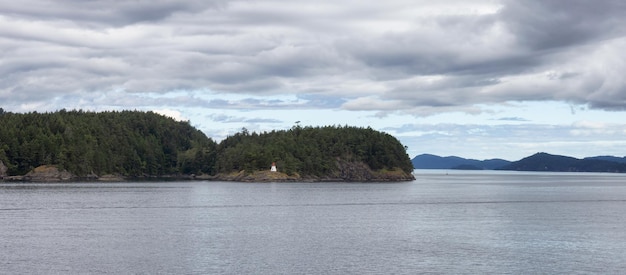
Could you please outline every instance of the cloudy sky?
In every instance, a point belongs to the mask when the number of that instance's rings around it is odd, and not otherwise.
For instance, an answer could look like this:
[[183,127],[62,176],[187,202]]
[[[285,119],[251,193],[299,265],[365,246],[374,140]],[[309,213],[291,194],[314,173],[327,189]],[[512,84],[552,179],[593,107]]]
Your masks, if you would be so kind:
[[153,0],[116,1],[112,0],[22,0],[0,2],[0,107],[12,112],[53,111],[64,108],[96,111],[111,110],[150,110],[188,121],[217,141],[243,128],[258,132],[291,128],[298,120],[302,126],[343,125],[368,126],[395,136],[408,147],[410,156],[426,153],[484,159],[497,157],[515,161],[538,151],[580,157],[600,155],[626,156],[626,4],[623,0],[571,1],[535,0],[442,0],[438,1],[406,0],[368,1],[334,0],[307,1]]

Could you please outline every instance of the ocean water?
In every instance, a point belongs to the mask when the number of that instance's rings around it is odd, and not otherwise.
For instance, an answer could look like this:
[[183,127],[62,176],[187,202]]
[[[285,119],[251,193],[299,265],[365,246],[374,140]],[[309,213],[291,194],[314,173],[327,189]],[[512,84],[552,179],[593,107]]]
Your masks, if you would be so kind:
[[591,273],[616,274],[626,272],[626,174],[416,170],[416,180],[412,182],[390,183],[254,183],[208,182],[42,183],[0,183],[0,274],[412,274],[421,273],[444,274],[587,274]]

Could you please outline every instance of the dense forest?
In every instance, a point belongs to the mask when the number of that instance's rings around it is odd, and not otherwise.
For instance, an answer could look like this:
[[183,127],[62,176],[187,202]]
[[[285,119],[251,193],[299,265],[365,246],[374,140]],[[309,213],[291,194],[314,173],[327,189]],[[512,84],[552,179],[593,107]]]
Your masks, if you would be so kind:
[[404,147],[392,136],[372,129],[344,126],[308,127],[295,126],[290,129],[260,133],[250,133],[245,129],[217,143],[186,122],[182,122],[151,112],[127,111],[92,112],[63,110],[51,113],[33,113],[22,114],[6,112],[0,108],[0,162],[6,166],[8,176],[23,175],[42,165],[54,165],[79,177],[99,176],[111,174],[127,177],[154,177],[198,174],[212,176],[242,171],[246,173],[269,170],[270,165],[275,162],[283,174],[305,177],[322,177],[336,173],[340,168],[339,162],[360,163],[375,171],[402,171],[410,175],[413,167]]
[[41,165],[56,165],[78,176],[113,174],[134,177],[149,175],[167,175],[183,173],[214,173],[215,154],[217,144],[187,122],[179,122],[156,113],[131,111],[95,113],[91,112],[62,110],[54,113],[36,113],[20,114],[5,112],[0,108],[0,159],[8,169],[7,175],[22,175]]
[[284,173],[291,174],[297,173],[304,176],[324,176],[337,171],[337,159],[350,162],[363,162],[372,170],[388,170],[399,169],[410,174],[414,168],[406,152],[406,148],[395,138],[388,134],[376,131],[370,128],[362,128],[345,126],[307,127],[295,126],[289,130],[273,131],[260,134],[254,133],[249,133],[245,130],[230,137],[221,142],[218,147],[217,171],[221,172],[266,170],[274,161]]

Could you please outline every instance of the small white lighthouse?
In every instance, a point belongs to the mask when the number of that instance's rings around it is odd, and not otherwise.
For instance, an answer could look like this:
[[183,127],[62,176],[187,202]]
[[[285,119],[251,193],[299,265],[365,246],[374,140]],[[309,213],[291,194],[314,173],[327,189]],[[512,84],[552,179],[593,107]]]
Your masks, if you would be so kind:
[[272,162],[272,163],[270,171],[272,172],[276,172],[277,170],[275,162]]

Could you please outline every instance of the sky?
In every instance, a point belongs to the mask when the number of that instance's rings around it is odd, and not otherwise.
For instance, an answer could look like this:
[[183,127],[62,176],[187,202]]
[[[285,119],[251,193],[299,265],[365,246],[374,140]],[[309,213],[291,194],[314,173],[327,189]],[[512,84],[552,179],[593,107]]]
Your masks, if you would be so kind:
[[106,1],[102,0],[22,0],[0,2],[0,107],[7,111],[23,113],[78,109],[89,111],[124,110],[154,111],[190,123],[218,142],[244,128],[256,132],[289,129],[297,123],[302,126],[346,125],[372,128],[395,136],[406,146],[410,157],[425,153],[480,159],[501,158],[513,161],[540,152],[579,157],[605,155],[626,156],[626,2],[622,0],[570,1],[540,0],[442,0],[436,1],[414,0],[363,1],[343,0],[295,1],[165,0]]

